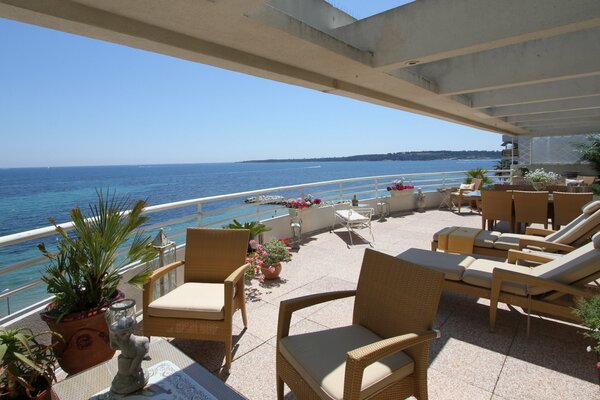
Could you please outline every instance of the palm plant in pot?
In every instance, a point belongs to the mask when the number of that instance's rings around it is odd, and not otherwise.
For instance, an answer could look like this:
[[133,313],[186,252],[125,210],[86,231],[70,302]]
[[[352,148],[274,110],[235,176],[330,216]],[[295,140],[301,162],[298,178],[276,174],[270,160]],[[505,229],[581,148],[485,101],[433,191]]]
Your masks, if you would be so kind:
[[[250,241],[248,245],[248,253],[254,252],[254,247],[251,246],[250,242],[255,241],[260,238],[262,234],[271,230],[272,229],[264,224],[254,221],[242,223],[235,219],[233,219],[233,222],[229,224],[223,226],[224,229],[242,229],[249,230],[250,236]],[[262,243],[262,239],[258,241]]]
[[41,338],[53,334],[52,332],[43,332],[34,334],[31,329],[24,327],[13,329],[6,329],[0,326],[0,398],[19,399],[50,399],[50,386],[55,379],[55,357],[52,350],[53,344],[45,344]]
[[[134,234],[135,230],[147,221],[148,217],[141,215],[146,202],[141,200],[134,202],[129,210],[130,201],[127,197],[117,198],[114,193],[97,191],[98,203],[90,205],[86,217],[78,206],[70,212],[74,227],[70,235],[50,218],[61,238],[56,252],[52,253],[42,243],[38,246],[40,251],[51,260],[42,279],[47,285],[48,292],[55,295],[55,299],[41,315],[52,331],[58,332],[62,337],[55,349],[60,366],[68,373],[76,373],[111,358],[114,352],[109,345],[108,329],[104,317],[110,303],[124,295],[117,289],[122,279],[121,268],[135,261],[148,262],[156,256],[156,250],[149,245],[151,238],[140,232]],[[151,271],[145,269],[128,282],[134,286],[141,287],[148,279]],[[119,251],[126,243],[129,249],[120,256]]]

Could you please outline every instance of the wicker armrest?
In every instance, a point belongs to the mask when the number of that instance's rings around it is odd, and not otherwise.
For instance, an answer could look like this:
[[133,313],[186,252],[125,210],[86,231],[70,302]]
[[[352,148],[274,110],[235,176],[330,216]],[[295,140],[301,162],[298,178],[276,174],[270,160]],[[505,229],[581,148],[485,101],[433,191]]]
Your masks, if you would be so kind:
[[526,227],[525,234],[530,235],[542,236],[546,236],[548,235],[556,232],[555,230],[539,228],[530,227]]
[[553,260],[553,258],[546,256],[542,254],[520,251],[520,250],[509,249],[507,258],[507,262],[513,264],[517,264],[518,261],[525,261],[539,263],[543,264],[544,263],[549,262]]
[[233,286],[234,285],[243,278],[250,265],[251,264],[243,264],[245,265],[240,266],[227,277],[224,282],[226,287],[229,285]]
[[573,246],[540,240],[524,238],[519,239],[519,250],[528,247],[538,248],[544,250],[544,251],[555,252],[569,253],[575,249]]
[[356,290],[349,290],[347,291],[337,291],[304,296],[280,302],[278,322],[277,341],[284,337],[288,337],[292,313],[298,310],[321,303],[356,295]]
[[522,283],[527,285],[541,287],[550,291],[557,291],[566,294],[570,294],[579,297],[588,297],[591,295],[584,290],[571,286],[554,281],[544,279],[534,276],[500,268],[494,268],[493,273],[491,295],[492,299],[498,299],[501,287],[503,282],[509,282]]
[[410,333],[382,340],[353,350],[347,353],[346,364],[344,387],[344,398],[351,398],[350,394],[355,394],[360,392],[364,369],[373,363],[379,360],[410,347],[424,343],[440,337],[440,332],[435,330],[418,333]]

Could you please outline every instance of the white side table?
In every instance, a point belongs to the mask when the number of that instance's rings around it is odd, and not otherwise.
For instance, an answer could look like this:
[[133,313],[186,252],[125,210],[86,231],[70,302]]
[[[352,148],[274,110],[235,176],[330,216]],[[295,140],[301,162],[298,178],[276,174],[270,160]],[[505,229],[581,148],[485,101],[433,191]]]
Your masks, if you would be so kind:
[[379,220],[383,220],[384,219],[390,215],[390,207],[388,202],[384,199],[378,199],[376,205],[376,209],[377,213],[379,216]]
[[442,198],[442,199],[438,208],[439,209],[445,208],[449,209],[453,209],[453,205],[451,201],[451,189],[449,188],[439,188],[438,187],[437,192],[441,194]]

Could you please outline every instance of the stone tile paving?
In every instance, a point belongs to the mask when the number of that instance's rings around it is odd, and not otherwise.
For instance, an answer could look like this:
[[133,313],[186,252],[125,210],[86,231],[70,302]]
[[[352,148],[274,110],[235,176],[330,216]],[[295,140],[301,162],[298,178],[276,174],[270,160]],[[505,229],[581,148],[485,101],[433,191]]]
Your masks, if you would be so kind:
[[[600,388],[593,358],[584,350],[588,343],[583,339],[577,326],[532,316],[530,338],[525,335],[526,317],[520,310],[504,306],[499,309],[497,332],[490,332],[488,324],[488,301],[457,294],[443,293],[435,326],[442,331],[442,337],[433,343],[430,354],[429,384],[430,400],[465,399],[600,399]],[[216,342],[173,340],[174,344],[249,399],[264,400],[275,399],[275,339],[279,302],[284,299],[327,291],[353,289],[357,282],[364,249],[370,245],[355,239],[356,246],[349,247],[348,233],[341,230],[319,233],[307,239],[290,263],[285,264],[280,280],[261,285],[255,279],[247,284],[249,327],[244,331],[239,314],[234,319],[234,360],[230,373],[223,371],[224,357],[223,345]],[[375,242],[371,247],[394,256],[411,247],[429,249],[432,233],[448,225],[480,227],[481,221],[479,215],[466,213],[458,215],[448,211],[430,210],[423,214],[395,214],[384,222],[373,222]],[[291,333],[308,332],[350,323],[353,304],[352,299],[343,299],[304,310],[295,314],[291,326]],[[286,400],[296,399],[286,388]]]

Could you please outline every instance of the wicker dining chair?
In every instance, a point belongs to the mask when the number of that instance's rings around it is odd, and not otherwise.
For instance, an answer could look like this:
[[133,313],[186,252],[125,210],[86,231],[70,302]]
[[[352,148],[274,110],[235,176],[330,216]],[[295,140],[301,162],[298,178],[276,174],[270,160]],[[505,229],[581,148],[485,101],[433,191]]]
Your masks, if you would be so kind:
[[514,232],[519,233],[520,231],[520,224],[524,223],[528,224],[533,223],[538,223],[543,224],[546,230],[548,227],[548,198],[549,192],[545,191],[514,191],[513,194],[515,214],[514,221]]
[[593,193],[578,193],[554,192],[553,197],[553,212],[552,225],[554,230],[558,229],[561,226],[569,223],[580,215],[580,211],[585,204],[593,200]]
[[[244,326],[247,326],[245,299],[244,276],[248,266],[245,262],[249,236],[249,230],[187,228],[185,259],[160,268],[154,271],[149,282],[144,285],[143,300],[143,332],[145,336],[162,336],[178,338],[220,341],[225,342],[226,368],[231,368],[232,336],[232,317],[236,310],[241,310]],[[153,301],[156,282],[167,273],[183,265],[183,276],[184,284]]]
[[[285,300],[280,303],[277,340],[276,362],[278,399],[283,400],[284,381],[298,399],[322,399],[355,400],[366,398],[371,399],[402,399],[413,396],[419,399],[427,399],[427,372],[430,341],[440,336],[438,332],[432,329],[440,297],[444,277],[443,273],[428,269],[366,248],[356,290],[324,293]],[[352,325],[303,334],[289,335],[292,312],[320,303],[355,295]]]
[[494,228],[496,221],[509,221],[511,233],[514,227],[513,224],[513,191],[487,190],[481,190],[482,206],[482,229],[486,229],[486,221],[488,224],[488,230],[492,230]]

